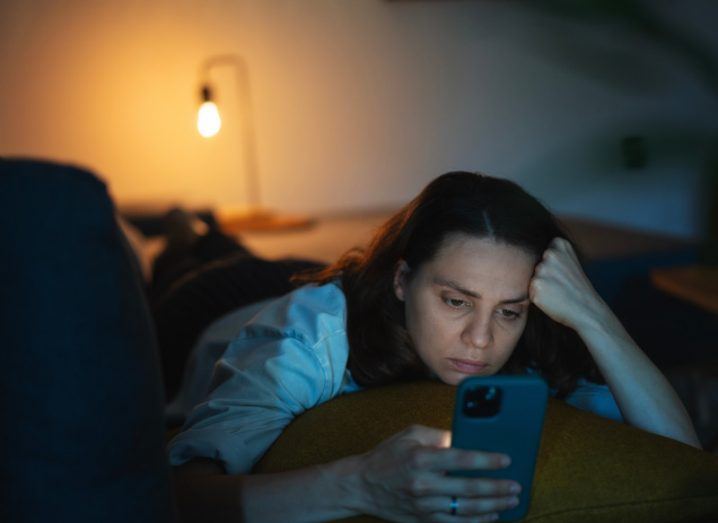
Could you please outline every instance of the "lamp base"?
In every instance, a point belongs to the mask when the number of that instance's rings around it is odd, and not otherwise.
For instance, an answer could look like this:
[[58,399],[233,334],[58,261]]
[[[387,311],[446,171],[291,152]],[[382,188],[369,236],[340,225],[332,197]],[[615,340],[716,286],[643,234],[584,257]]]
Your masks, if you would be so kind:
[[311,227],[315,224],[316,220],[307,216],[279,214],[264,208],[248,208],[223,206],[216,209],[215,214],[219,226],[225,233],[232,234],[247,232],[275,232],[306,229]]

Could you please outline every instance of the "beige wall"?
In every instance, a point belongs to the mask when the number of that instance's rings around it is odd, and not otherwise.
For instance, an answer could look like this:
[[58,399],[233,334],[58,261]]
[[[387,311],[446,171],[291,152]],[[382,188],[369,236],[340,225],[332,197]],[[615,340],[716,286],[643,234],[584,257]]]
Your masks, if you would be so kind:
[[[266,204],[283,210],[321,212],[404,202],[433,176],[451,169],[480,169],[521,182],[557,210],[683,235],[696,234],[702,226],[697,211],[700,177],[711,133],[716,133],[717,98],[686,58],[669,47],[602,20],[586,24],[525,7],[523,2],[388,2],[380,0],[89,1],[5,0],[0,6],[0,154],[41,156],[85,164],[105,176],[118,200],[175,200],[187,203],[241,203],[245,197],[238,136],[229,119],[236,109],[231,70],[217,70],[216,80],[227,126],[214,140],[201,139],[195,129],[198,66],[213,53],[239,52],[248,63],[253,97],[259,167]],[[718,47],[706,13],[718,14],[714,3],[688,0],[679,13],[669,2],[647,2],[714,52]],[[651,162],[643,171],[627,171],[621,164],[619,140],[630,133],[646,136]]]

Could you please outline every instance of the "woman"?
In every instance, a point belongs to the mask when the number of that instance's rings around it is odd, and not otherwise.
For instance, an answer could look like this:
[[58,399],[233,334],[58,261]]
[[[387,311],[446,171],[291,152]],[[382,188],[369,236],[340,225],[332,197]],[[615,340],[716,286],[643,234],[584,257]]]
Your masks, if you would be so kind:
[[505,467],[504,455],[448,449],[449,433],[419,425],[402,431],[367,453],[312,468],[272,475],[250,475],[251,468],[296,414],[341,394],[401,380],[432,378],[454,385],[469,375],[538,372],[547,380],[555,396],[577,406],[698,447],[698,440],[684,408],[663,375],[637,347],[585,277],[577,254],[554,218],[540,203],[511,181],[457,171],[438,177],[379,231],[366,252],[351,251],[329,268],[304,277],[306,285],[284,296],[228,314],[207,330],[232,340],[227,346],[215,344],[205,333],[194,356],[196,360],[214,361],[199,353],[212,353],[217,358],[209,394],[194,407],[181,433],[170,443],[170,459],[176,470],[185,512],[197,511],[203,519],[233,515],[248,521],[319,521],[366,513],[394,521],[489,521],[516,503],[521,487],[510,481],[448,477],[443,472],[453,469]]

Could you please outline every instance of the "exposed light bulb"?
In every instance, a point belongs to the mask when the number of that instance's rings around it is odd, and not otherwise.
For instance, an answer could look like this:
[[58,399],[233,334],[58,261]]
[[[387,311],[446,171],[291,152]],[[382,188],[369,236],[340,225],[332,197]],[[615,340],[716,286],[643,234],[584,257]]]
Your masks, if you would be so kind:
[[197,122],[197,127],[199,132],[203,137],[208,138],[217,134],[221,127],[221,118],[217,107],[215,103],[211,101],[204,101],[201,105],[198,111]]

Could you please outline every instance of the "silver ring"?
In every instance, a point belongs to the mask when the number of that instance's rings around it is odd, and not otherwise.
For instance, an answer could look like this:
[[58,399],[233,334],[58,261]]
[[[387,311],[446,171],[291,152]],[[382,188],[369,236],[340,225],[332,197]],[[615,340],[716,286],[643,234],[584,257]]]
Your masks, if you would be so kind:
[[457,514],[458,506],[458,500],[456,496],[452,496],[451,499],[450,509],[450,513],[453,517]]

